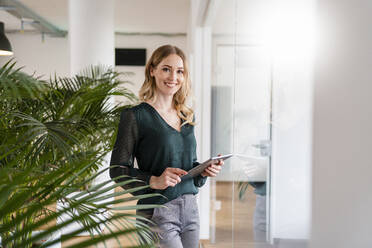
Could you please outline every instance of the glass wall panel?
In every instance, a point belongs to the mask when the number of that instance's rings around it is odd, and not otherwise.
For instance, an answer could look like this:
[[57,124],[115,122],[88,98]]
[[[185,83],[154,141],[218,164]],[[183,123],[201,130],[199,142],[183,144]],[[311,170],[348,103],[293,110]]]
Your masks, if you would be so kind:
[[262,7],[258,1],[222,1],[213,30],[213,57],[212,96],[212,155],[234,153],[234,157],[226,161],[221,172],[217,178],[211,180],[212,199],[211,210],[211,244],[205,247],[265,247],[267,239],[268,210],[269,206],[266,195],[269,187],[271,144],[271,82],[272,76],[270,60],[264,45],[260,41],[260,35],[257,31],[257,23],[260,17],[259,9]]
[[211,204],[210,243],[204,247],[261,247],[288,247],[275,244],[288,242],[295,248],[305,247],[309,236],[310,219],[311,189],[309,172],[311,167],[311,60],[312,45],[311,28],[312,23],[311,8],[312,0],[293,1],[289,0],[274,1],[270,0],[221,0],[213,25],[212,32],[212,106],[211,155],[234,153],[234,157],[226,161],[219,176],[211,180]]

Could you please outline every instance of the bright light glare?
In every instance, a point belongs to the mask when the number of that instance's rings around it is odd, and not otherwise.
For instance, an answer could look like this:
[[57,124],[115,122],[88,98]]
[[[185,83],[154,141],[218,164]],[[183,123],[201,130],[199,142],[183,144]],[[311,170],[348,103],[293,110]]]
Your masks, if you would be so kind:
[[266,20],[263,24],[264,42],[274,57],[281,57],[279,58],[287,57],[288,59],[303,58],[310,58],[307,56],[313,56],[315,51],[315,31],[314,0],[300,0],[294,1],[288,0],[286,1],[277,1],[275,5],[273,5],[271,10],[267,12],[267,16]]

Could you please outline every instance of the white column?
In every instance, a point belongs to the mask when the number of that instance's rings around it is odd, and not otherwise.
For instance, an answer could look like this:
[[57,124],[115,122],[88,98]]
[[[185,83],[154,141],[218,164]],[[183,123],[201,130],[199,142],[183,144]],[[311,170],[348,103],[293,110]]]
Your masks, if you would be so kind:
[[[88,68],[93,65],[101,65],[110,67],[114,67],[115,51],[114,10],[115,0],[69,0],[69,35],[71,67],[70,69],[71,75],[75,75]],[[109,177],[108,173],[102,173],[97,179],[97,183],[108,179]],[[108,166],[111,155],[109,153],[105,158]]]
[[[211,108],[210,104],[211,100],[211,27],[199,27],[195,21],[200,13],[200,0],[192,0],[191,4],[190,23],[188,36],[190,65],[191,71],[191,76],[193,87],[195,104],[196,126],[195,131],[198,147],[197,153],[199,161],[205,160],[211,156],[210,144]],[[210,179],[208,179],[205,185],[200,190],[198,199],[200,216],[200,239],[209,239],[210,233],[209,229],[210,223]]]
[[318,9],[320,36],[319,49],[315,71],[314,108],[313,159],[313,171],[312,232],[310,248],[327,248],[331,247],[344,248],[356,247],[361,248],[367,248],[372,247],[371,227],[372,223],[372,161],[371,157],[372,137],[372,34],[372,6],[371,1],[359,0],[318,0]]
[[70,66],[71,75],[75,75],[88,67],[92,65],[97,65],[114,66],[114,0],[69,0],[69,32],[70,54],[71,61]]
[[[72,77],[91,66],[100,65],[114,68],[114,0],[69,0],[69,34],[70,56],[70,71]],[[62,234],[66,234],[75,230],[82,226],[77,223],[73,223],[63,229]],[[93,183],[96,184],[109,180],[109,173],[107,172],[98,176]],[[106,162],[104,166],[108,166],[111,155],[111,152],[104,157]],[[63,215],[60,220],[65,220],[69,219],[69,215]],[[62,207],[64,203],[57,202],[57,209]],[[78,235],[89,235],[89,233],[85,232]],[[71,196],[77,194],[72,192]],[[112,189],[108,194],[113,193]],[[105,228],[102,224],[100,228]],[[99,170],[104,169],[99,167]],[[99,217],[104,219],[104,216]],[[114,199],[107,199],[109,201]]]

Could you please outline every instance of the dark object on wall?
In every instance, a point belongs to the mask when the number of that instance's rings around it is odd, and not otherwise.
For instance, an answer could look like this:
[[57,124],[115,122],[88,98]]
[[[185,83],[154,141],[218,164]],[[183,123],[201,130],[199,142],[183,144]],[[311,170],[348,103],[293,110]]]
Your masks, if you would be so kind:
[[115,51],[115,65],[132,66],[144,66],[146,63],[146,49],[130,49],[116,48]]
[[13,54],[10,42],[9,41],[5,35],[4,24],[3,22],[0,22],[0,56],[9,56],[13,55]]

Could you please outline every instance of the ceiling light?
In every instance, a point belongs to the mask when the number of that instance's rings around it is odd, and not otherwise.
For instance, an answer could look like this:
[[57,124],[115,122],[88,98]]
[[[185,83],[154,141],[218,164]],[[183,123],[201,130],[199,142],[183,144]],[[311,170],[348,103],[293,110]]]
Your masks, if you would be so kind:
[[0,56],[9,56],[13,55],[13,53],[10,42],[9,41],[5,35],[4,24],[3,22],[0,22]]

